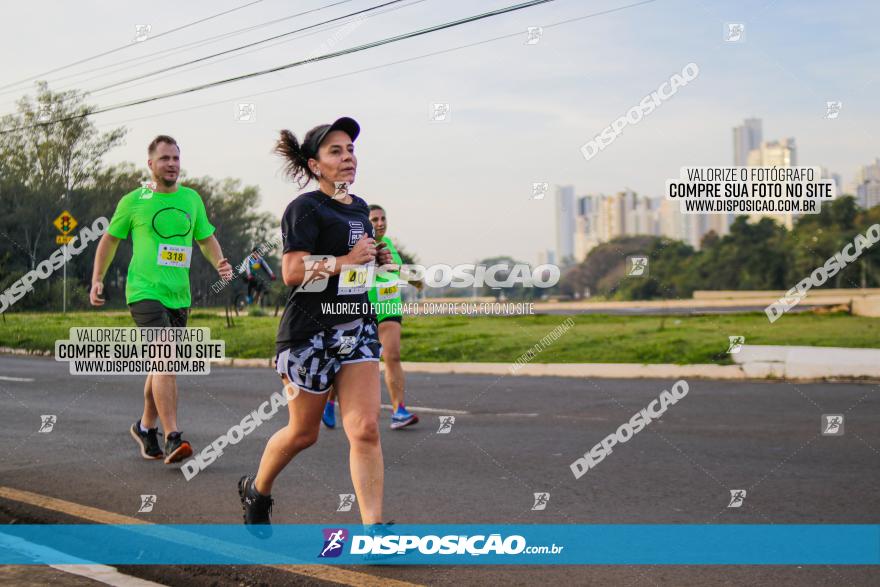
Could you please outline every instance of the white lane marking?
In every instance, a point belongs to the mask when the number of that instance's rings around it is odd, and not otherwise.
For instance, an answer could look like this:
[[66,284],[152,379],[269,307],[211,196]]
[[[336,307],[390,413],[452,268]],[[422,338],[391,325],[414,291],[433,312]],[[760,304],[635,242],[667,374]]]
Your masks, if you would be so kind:
[[80,563],[62,564],[51,564],[45,565],[59,571],[89,578],[98,582],[116,587],[161,587],[160,584],[122,574],[115,568],[107,565],[97,564],[78,558],[43,545],[38,544],[16,537],[9,537],[0,535],[0,543],[6,549],[15,551],[32,560],[56,560],[64,558],[81,561]]
[[111,566],[96,564],[82,564],[78,565],[48,565],[53,568],[68,573],[85,577],[99,582],[108,585],[116,587],[162,587],[160,584],[120,573],[117,569]]
[[22,378],[18,377],[0,376],[0,380],[4,381],[21,382],[32,382],[35,380],[32,378]]
[[[418,412],[433,413],[448,415],[470,415],[471,413],[466,411],[456,410],[442,409],[414,406],[407,406],[407,408]],[[389,404],[382,404],[380,408],[392,410],[393,406]]]
[[[448,415],[473,415],[473,413],[466,411],[413,406],[407,406],[407,409],[415,412],[432,413]],[[539,413],[486,413],[479,415],[488,416],[524,417],[535,417],[539,416]],[[380,408],[392,410],[391,404],[382,404]]]

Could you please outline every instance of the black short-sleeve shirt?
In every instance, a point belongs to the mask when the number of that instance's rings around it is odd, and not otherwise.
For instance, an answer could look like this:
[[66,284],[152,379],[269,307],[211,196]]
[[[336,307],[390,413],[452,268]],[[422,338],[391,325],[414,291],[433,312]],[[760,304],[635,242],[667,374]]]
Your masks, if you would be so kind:
[[[340,257],[349,253],[360,238],[364,235],[374,238],[374,231],[369,219],[369,208],[364,200],[353,194],[351,204],[345,204],[318,190],[301,194],[287,206],[281,221],[283,253],[294,251],[306,251],[313,255],[329,255]],[[362,317],[375,323],[375,314],[370,312],[350,313],[324,312],[325,306],[343,302],[349,307],[369,308],[368,294],[339,295],[339,274],[327,279],[324,291],[307,291],[293,287],[289,294],[276,339],[276,353],[308,340],[316,333]]]

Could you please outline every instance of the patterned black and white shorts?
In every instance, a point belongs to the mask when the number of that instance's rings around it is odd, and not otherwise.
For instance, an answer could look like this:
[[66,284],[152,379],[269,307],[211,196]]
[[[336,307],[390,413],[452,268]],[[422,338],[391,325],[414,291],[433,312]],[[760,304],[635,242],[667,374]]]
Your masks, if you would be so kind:
[[379,361],[381,354],[381,345],[378,338],[376,324],[359,319],[316,334],[306,343],[281,351],[276,358],[276,371],[281,375],[286,375],[293,384],[305,391],[318,394],[326,393],[332,385],[336,374],[344,364],[371,361]]

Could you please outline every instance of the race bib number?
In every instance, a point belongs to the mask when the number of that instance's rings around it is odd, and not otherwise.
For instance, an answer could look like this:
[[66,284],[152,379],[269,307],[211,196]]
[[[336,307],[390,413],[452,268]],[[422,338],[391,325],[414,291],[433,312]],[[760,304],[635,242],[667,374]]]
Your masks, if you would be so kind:
[[396,284],[391,286],[383,287],[378,288],[377,297],[377,301],[385,301],[393,299],[399,297],[399,292],[398,285]]
[[192,247],[169,245],[163,243],[159,245],[159,250],[157,262],[159,265],[185,268],[189,268],[191,261]]
[[367,291],[368,267],[361,265],[345,266],[340,273],[338,292],[339,295],[351,295],[362,294]]

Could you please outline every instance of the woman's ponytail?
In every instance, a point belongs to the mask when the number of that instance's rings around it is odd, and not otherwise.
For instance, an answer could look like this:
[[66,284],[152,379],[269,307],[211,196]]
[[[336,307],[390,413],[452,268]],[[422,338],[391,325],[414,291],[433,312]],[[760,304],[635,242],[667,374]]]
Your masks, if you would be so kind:
[[280,132],[280,136],[274,148],[274,153],[284,158],[285,160],[283,168],[285,173],[302,189],[311,179],[318,179],[308,166],[308,158],[303,152],[302,147],[294,134],[290,131],[285,129]]

